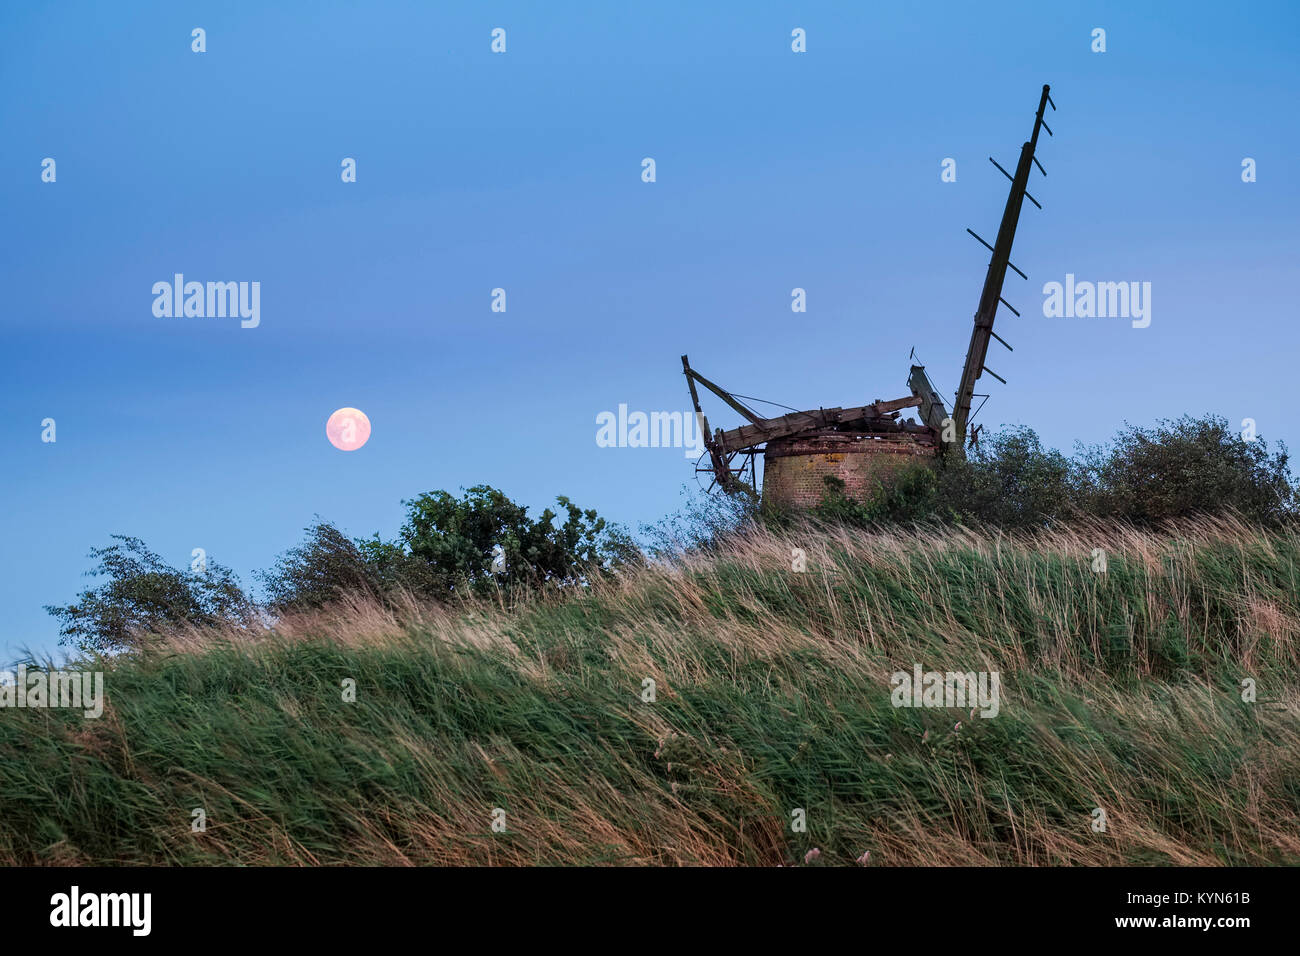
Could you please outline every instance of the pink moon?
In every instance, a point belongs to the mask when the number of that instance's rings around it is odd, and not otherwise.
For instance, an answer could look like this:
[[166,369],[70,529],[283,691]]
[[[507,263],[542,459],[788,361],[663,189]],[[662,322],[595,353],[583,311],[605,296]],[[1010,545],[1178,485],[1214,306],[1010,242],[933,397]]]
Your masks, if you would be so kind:
[[333,412],[327,421],[326,428],[327,439],[337,448],[346,451],[357,450],[367,442],[371,433],[371,424],[367,416],[357,408],[345,407]]

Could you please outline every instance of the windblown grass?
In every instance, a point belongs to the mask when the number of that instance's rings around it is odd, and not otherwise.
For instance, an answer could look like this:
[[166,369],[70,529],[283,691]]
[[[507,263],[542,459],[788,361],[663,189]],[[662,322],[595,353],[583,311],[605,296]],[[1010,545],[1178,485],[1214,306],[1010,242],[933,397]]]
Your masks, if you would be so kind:
[[[1256,531],[1230,521],[1202,521],[1155,534],[1095,525],[1018,538],[966,531],[882,533],[816,530],[750,534],[712,556],[693,556],[549,600],[386,611],[357,602],[279,623],[275,631],[162,634],[143,652],[88,665],[106,670],[107,706],[100,721],[62,710],[0,710],[0,862],[31,864],[791,864],[817,846],[820,863],[851,864],[870,849],[870,865],[1298,864],[1300,853],[1300,534]],[[889,675],[917,664],[932,671],[999,671],[1002,709],[992,720],[944,709],[893,708]],[[791,549],[807,552],[807,572],[791,572]],[[207,831],[191,832],[191,810],[204,808]],[[1091,570],[1093,548],[1106,550],[1106,574]],[[1244,679],[1255,680],[1259,701],[1242,702]],[[806,811],[807,832],[791,831],[794,810]],[[356,703],[342,701],[343,680],[356,681]],[[492,832],[493,809],[505,809],[505,832]],[[1093,831],[1093,808],[1105,810],[1106,832]],[[642,701],[644,679],[655,681],[656,702]]]

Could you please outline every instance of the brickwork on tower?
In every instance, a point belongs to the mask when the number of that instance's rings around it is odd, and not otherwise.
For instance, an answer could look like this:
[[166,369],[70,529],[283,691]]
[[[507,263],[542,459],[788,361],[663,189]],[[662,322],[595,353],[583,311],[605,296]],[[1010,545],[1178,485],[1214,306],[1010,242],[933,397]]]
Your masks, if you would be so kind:
[[820,504],[827,489],[824,477],[832,476],[844,482],[844,494],[864,501],[876,492],[878,482],[887,486],[907,469],[928,464],[938,452],[935,444],[924,435],[890,433],[877,435],[862,433],[837,433],[818,436],[797,437],[769,442],[765,452],[762,496],[764,506],[789,510],[808,510]]

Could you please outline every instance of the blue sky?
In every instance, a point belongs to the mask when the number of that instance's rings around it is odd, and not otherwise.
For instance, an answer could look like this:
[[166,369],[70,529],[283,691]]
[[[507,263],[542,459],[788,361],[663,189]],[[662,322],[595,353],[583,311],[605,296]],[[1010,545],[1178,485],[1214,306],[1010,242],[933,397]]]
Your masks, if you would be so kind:
[[[86,583],[87,549],[132,533],[179,567],[197,546],[250,582],[318,513],[354,535],[397,532],[404,497],[487,482],[539,510],[561,493],[633,528],[679,508],[693,468],[678,449],[598,448],[595,419],[601,411],[686,409],[679,355],[727,388],[794,406],[847,405],[904,395],[912,346],[947,393],[956,386],[988,257],[964,228],[994,239],[1007,185],[986,156],[1012,170],[1045,82],[1057,105],[1030,189],[1046,208],[1025,207],[1013,259],[1031,279],[1008,276],[1005,295],[1023,317],[1003,313],[989,365],[1003,376],[979,420],[1029,425],[1061,449],[1186,412],[1255,418],[1262,436],[1300,447],[1290,401],[1300,341],[1296,288],[1300,213],[1300,13],[1294,3],[1216,4],[462,3],[161,4],[6,5],[0,15],[0,183],[4,350],[0,354],[0,473],[8,505],[0,521],[0,653],[55,650],[58,630],[41,605],[68,602]],[[180,272],[197,281],[260,281],[262,321],[154,317],[152,284]],[[1069,273],[1081,280],[1151,282],[1152,320],[1044,318],[1042,286]],[[324,421],[342,405],[363,409],[375,430],[361,451],[342,453],[325,441]],[[357,183],[340,182],[342,158],[357,159]],[[807,313],[790,312],[792,288],[807,289]],[[506,29],[507,53],[490,52],[494,27]],[[507,312],[491,312],[491,289],[506,289]],[[1258,182],[1241,182],[1242,158],[1256,160]],[[714,426],[739,422],[705,399]],[[191,52],[192,28],[206,29],[207,52]],[[807,31],[807,53],[790,51],[793,28]],[[657,182],[641,181],[642,158],[656,159]],[[42,419],[56,419],[57,442],[41,442]],[[940,182],[945,157],[957,160],[957,182]],[[56,159],[57,181],[41,182],[43,158]],[[1106,53],[1090,50],[1095,27],[1106,29]]]

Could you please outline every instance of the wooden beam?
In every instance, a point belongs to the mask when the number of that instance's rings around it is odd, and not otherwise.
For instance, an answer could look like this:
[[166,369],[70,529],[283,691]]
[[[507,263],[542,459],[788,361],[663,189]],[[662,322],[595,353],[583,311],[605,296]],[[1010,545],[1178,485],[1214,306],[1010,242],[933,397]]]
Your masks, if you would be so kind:
[[699,401],[687,355],[682,355],[681,359],[696,417],[696,421],[705,445],[716,480],[727,491],[731,490],[730,483],[733,479],[727,463],[723,461],[722,456],[710,433],[707,418],[703,413]]
[[763,422],[763,418],[733,397],[730,393],[708,380],[693,369],[686,367],[687,378],[692,378],[713,392],[731,407],[743,416],[756,424]]
[[770,419],[763,419],[751,424],[718,433],[719,445],[728,452],[749,448],[774,439],[786,437],[805,431],[863,419],[879,419],[888,424],[895,424],[887,415],[900,409],[920,405],[921,399],[915,395],[904,398],[857,407],[820,409],[796,412]]

